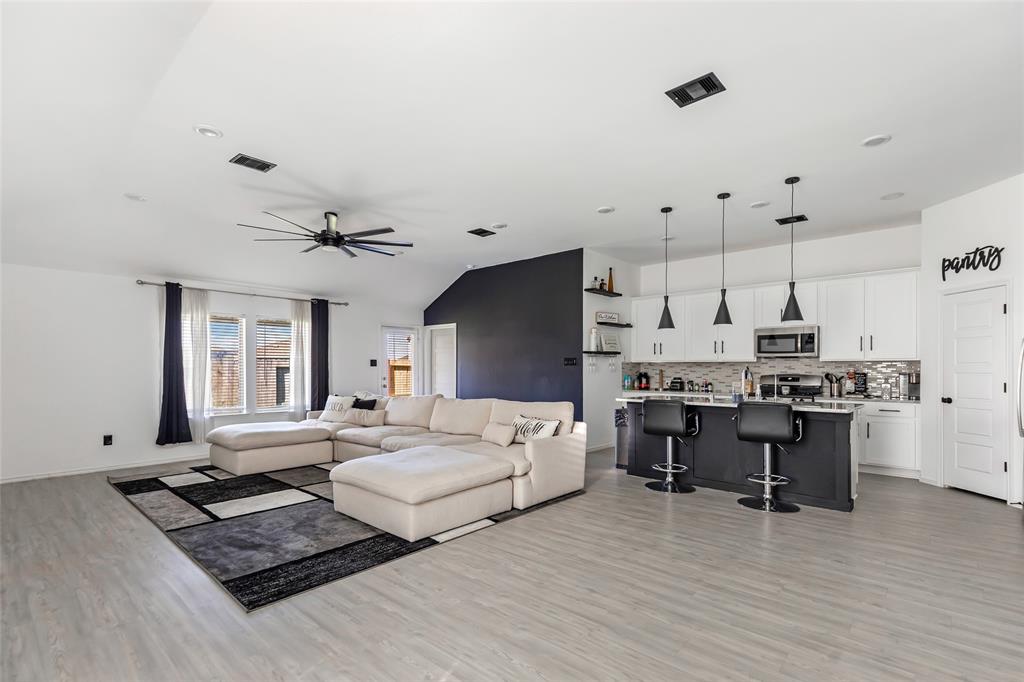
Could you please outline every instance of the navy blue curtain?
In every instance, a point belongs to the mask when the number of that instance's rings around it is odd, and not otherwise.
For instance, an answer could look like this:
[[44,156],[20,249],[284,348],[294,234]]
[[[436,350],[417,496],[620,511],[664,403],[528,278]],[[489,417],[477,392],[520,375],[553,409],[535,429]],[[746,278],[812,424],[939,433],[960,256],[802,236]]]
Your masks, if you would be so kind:
[[192,441],[186,402],[183,367],[181,324],[181,304],[182,288],[180,284],[172,282],[165,282],[165,308],[162,395],[159,428],[156,444],[162,445]]
[[310,388],[310,411],[323,410],[330,392],[328,364],[329,360],[329,302],[325,299],[311,299]]

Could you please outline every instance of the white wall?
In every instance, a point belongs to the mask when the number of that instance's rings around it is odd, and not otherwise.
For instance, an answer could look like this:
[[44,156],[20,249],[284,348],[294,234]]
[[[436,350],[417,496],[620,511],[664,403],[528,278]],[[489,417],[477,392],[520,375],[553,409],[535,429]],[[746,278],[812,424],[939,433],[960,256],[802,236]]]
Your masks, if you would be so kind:
[[[797,280],[919,266],[921,254],[921,228],[917,225],[906,226],[795,243],[795,274]],[[790,249],[785,245],[726,253],[726,287],[788,281],[790,272]],[[669,293],[719,288],[721,281],[721,255],[715,255],[669,262]],[[664,264],[641,266],[641,295],[663,294],[664,289]],[[782,229],[769,226],[764,229]]]
[[[159,418],[159,388],[161,352],[158,336],[159,287],[138,287],[132,278],[4,264],[2,272],[2,351],[3,381],[0,395],[3,429],[0,439],[0,481],[121,467],[206,456],[206,445],[156,446],[155,440]],[[416,306],[405,309],[354,300],[348,308],[331,306],[331,386],[337,392],[378,386],[376,368],[369,368],[369,359],[379,356],[379,327],[385,323],[419,324],[422,312]],[[211,294],[211,311],[289,316],[289,302],[241,295]],[[218,417],[214,423],[281,419],[279,412],[255,415]],[[102,435],[114,434],[113,446],[102,446]],[[181,280],[185,284],[199,285],[203,283]]]
[[[614,442],[613,410],[618,406],[613,399],[621,394],[622,384],[621,357],[629,357],[630,330],[607,327],[596,327],[600,331],[617,332],[625,355],[614,358],[614,370],[609,369],[608,358],[598,356],[596,370],[592,372],[588,369],[587,356],[583,356],[583,420],[587,423],[588,439],[588,448],[593,449],[612,446]],[[622,322],[631,322],[631,297],[639,292],[639,267],[584,248],[583,261],[584,287],[590,287],[594,275],[607,278],[609,266],[614,269],[615,289],[624,295],[620,298],[612,298],[583,293],[583,311],[582,350],[588,347],[590,330],[596,326],[596,312],[618,312]]]
[[[1010,386],[1015,386],[1017,374],[1017,353],[1024,337],[1024,192],[1024,175],[1019,175],[922,211],[921,271],[919,281],[919,330],[922,383],[922,413],[923,455],[921,477],[923,481],[942,485],[940,385],[941,371],[940,306],[943,293],[968,286],[1008,283],[1010,291],[1009,298],[1012,329]],[[998,271],[964,271],[941,280],[941,258],[957,256],[983,245],[1005,246],[1002,265]],[[1010,501],[1020,501],[1024,469],[1021,458],[1024,444],[1016,429],[1015,393],[1011,390],[1010,423],[1003,426],[1010,431]]]

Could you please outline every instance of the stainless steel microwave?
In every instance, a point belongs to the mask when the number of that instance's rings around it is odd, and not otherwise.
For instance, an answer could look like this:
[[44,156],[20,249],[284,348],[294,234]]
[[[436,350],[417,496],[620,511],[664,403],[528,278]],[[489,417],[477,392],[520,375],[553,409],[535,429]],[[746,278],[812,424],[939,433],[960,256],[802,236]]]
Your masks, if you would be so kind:
[[819,326],[794,326],[788,327],[761,328],[755,330],[755,354],[759,357],[817,357],[819,353]]

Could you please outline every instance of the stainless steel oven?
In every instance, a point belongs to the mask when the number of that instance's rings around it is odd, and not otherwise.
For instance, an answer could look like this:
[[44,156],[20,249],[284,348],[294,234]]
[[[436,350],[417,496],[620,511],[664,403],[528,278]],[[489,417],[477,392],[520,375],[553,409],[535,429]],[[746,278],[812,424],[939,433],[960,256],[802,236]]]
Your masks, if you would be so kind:
[[819,353],[819,327],[815,326],[802,326],[763,328],[755,329],[755,354],[759,357],[817,357]]

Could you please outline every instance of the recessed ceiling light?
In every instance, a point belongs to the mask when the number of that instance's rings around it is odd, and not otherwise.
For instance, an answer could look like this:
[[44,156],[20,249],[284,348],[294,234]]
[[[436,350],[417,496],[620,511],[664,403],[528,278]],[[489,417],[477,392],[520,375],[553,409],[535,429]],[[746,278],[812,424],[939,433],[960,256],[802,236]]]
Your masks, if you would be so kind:
[[899,199],[904,196],[904,192],[895,192],[887,194],[880,197],[881,200],[889,201]]
[[508,225],[504,223],[493,223],[495,224],[491,224],[490,228],[494,230],[499,230],[504,229],[508,227]]
[[129,200],[137,202],[144,202],[148,199],[144,196],[139,194],[133,193],[124,193],[124,197]]
[[615,207],[611,206],[603,206],[596,209],[599,214],[607,214],[611,213],[615,211]]
[[749,208],[762,208],[766,207],[770,205],[769,201],[762,200],[758,200],[751,203]]
[[877,147],[885,144],[891,141],[892,137],[891,135],[875,135],[862,140],[861,145],[865,147]]
[[223,137],[223,132],[215,127],[204,124],[198,124],[193,127],[193,130],[200,135],[212,138],[219,138]]

